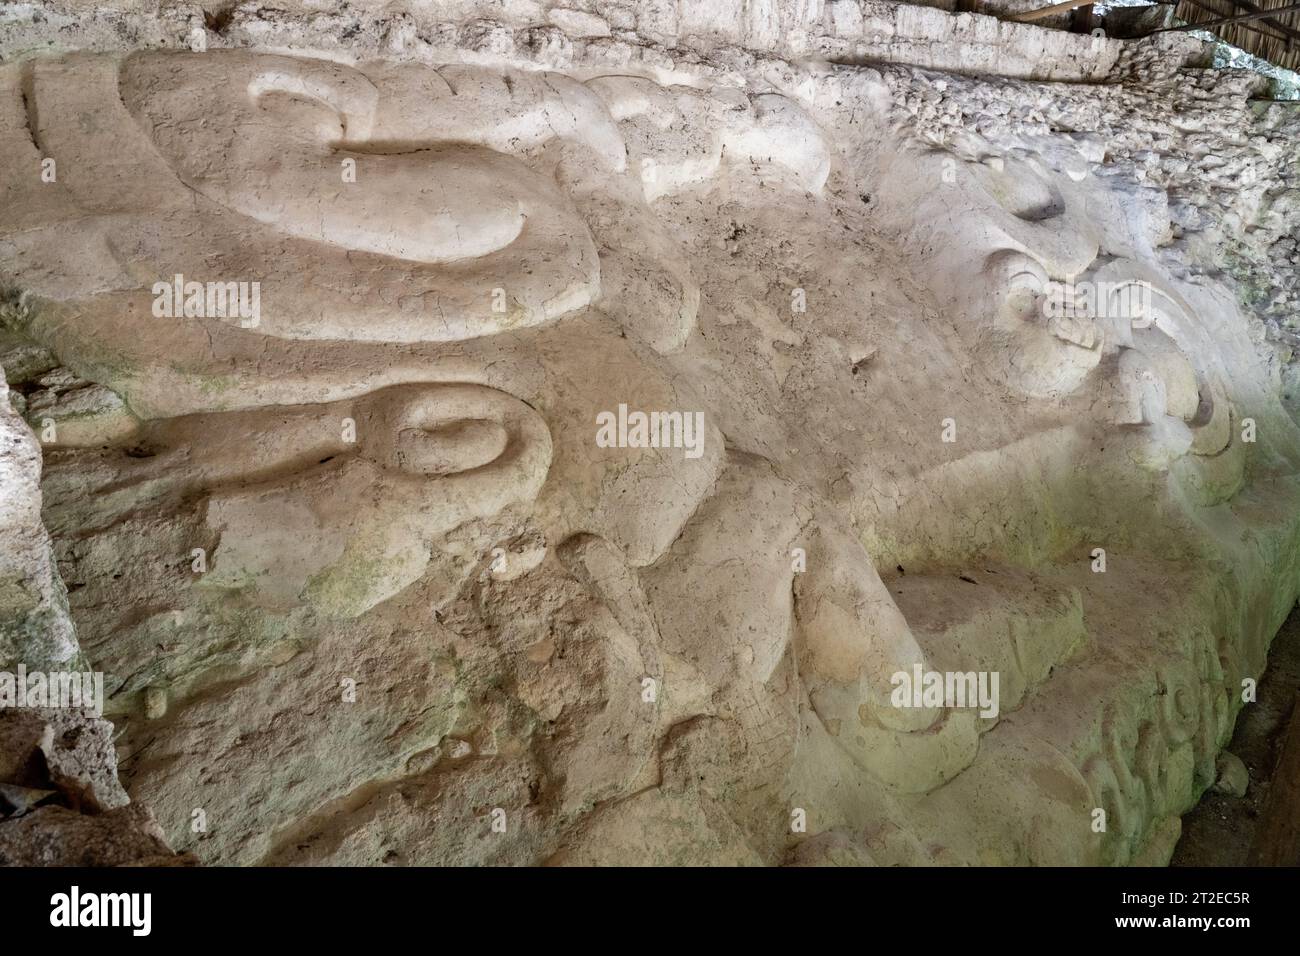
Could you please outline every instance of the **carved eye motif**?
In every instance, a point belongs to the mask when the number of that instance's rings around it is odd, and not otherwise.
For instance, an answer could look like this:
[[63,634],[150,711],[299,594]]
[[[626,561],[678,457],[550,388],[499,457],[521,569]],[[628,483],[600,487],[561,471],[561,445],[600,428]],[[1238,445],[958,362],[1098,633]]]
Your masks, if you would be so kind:
[[474,384],[397,386],[378,393],[366,400],[367,409],[359,412],[362,456],[433,494],[448,496],[456,507],[464,506],[475,515],[484,516],[515,500],[532,499],[540,489],[549,467],[552,451],[549,430],[541,416],[523,401],[502,392]]
[[403,428],[393,438],[393,458],[400,470],[435,476],[467,471],[484,466],[499,458],[507,446],[510,437],[504,426],[495,421],[478,419],[459,419],[448,422],[432,423],[426,426]]
[[357,74],[346,73],[339,69],[313,69],[314,65],[294,63],[293,68],[265,69],[256,73],[246,85],[250,101],[255,106],[273,113],[291,114],[294,106],[314,114],[325,113],[327,117],[321,118],[322,138],[364,140],[369,137],[378,100],[378,91],[369,81]]

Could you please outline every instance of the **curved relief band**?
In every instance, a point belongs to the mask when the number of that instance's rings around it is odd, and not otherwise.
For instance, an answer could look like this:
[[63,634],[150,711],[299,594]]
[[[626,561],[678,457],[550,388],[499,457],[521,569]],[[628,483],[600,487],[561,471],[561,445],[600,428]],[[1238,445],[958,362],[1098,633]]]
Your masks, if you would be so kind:
[[[159,53],[131,55],[120,68],[121,99],[181,181],[211,202],[273,232],[268,236],[246,226],[256,240],[274,243],[274,233],[326,247],[310,250],[287,249],[249,262],[272,261],[263,279],[260,332],[290,338],[409,342],[461,340],[551,321],[596,299],[600,268],[589,231],[552,182],[516,158],[480,145],[447,139],[434,118],[419,137],[396,140],[383,125],[385,91],[358,70],[335,63],[228,51],[197,56]],[[315,257],[335,262],[312,282],[305,283],[286,266]],[[341,281],[351,273],[355,284],[371,286],[383,310],[352,302]],[[179,259],[160,265],[162,275],[188,271]],[[289,258],[282,276],[274,260]],[[240,230],[235,220],[222,228]]]

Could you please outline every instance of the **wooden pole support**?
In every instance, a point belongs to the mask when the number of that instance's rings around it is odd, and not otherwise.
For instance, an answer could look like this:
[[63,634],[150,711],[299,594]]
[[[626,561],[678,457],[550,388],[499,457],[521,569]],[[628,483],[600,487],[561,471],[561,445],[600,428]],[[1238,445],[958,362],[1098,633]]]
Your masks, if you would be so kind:
[[1050,6],[1034,10],[1007,18],[1010,22],[1032,22],[1059,13],[1063,13],[1081,6],[1091,5],[1092,0],[1067,0],[1067,2],[1057,3]]

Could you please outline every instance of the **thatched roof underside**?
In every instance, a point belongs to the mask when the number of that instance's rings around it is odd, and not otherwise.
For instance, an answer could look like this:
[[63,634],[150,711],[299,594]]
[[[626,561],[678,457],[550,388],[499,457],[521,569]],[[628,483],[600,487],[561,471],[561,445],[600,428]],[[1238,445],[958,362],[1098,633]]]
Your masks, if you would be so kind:
[[[1293,70],[1300,70],[1300,9],[1270,17],[1220,25],[1206,28],[1227,42],[1278,66]],[[1201,24],[1236,16],[1241,16],[1280,7],[1294,6],[1298,0],[1179,0],[1174,14],[1177,18],[1192,24]]]

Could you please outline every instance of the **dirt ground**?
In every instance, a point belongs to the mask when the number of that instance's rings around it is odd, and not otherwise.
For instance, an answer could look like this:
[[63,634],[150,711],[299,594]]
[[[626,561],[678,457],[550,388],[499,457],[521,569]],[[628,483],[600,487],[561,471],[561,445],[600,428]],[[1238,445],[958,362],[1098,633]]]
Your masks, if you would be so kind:
[[1228,750],[1242,759],[1249,772],[1250,784],[1245,796],[1240,798],[1210,790],[1194,809],[1183,817],[1183,833],[1171,861],[1172,866],[1245,866],[1264,809],[1297,692],[1300,688],[1300,608],[1293,611],[1274,640],[1269,653],[1269,665],[1259,684],[1257,702],[1246,707],[1239,716]]

